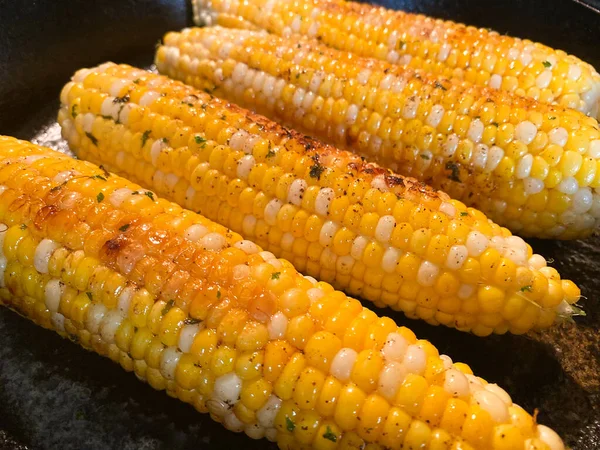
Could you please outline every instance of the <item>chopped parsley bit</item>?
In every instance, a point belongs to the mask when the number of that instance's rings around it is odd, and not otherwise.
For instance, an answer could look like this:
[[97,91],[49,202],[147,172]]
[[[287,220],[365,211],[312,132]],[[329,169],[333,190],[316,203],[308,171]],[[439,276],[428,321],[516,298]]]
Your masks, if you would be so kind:
[[167,138],[163,138],[161,139],[163,143],[167,144],[168,143],[168,139]]
[[113,103],[125,103],[129,102],[130,98],[127,94],[121,97],[116,97],[113,99]]
[[91,300],[93,299],[92,295],[93,294],[89,291],[86,292],[87,297]]
[[71,109],[71,114],[74,119],[76,117],[78,113],[77,111],[78,105],[76,104],[74,104]]
[[318,163],[315,163],[310,169],[309,173],[310,177],[318,179],[320,179],[320,177],[325,170],[325,167]]
[[90,178],[92,179],[96,179],[104,181],[108,181],[107,180],[104,176],[100,175],[95,175]]
[[293,432],[296,426],[292,420],[288,417],[286,415],[286,427],[287,431],[292,432]]
[[545,61],[542,63],[545,68],[549,68],[553,65],[548,61]]
[[141,80],[139,78],[134,80],[133,81],[134,84],[139,84]]
[[113,120],[113,117],[110,115],[102,115],[101,117],[106,120]]
[[101,192],[97,194],[97,202],[100,203],[104,200],[105,197],[103,193]]
[[272,146],[270,141],[269,140],[268,147],[268,151],[266,155],[266,158],[269,158],[274,156],[277,154],[272,150]]
[[221,292],[222,291],[218,290],[216,295],[217,299],[220,299],[221,297]]
[[226,121],[227,119],[226,115],[222,115],[220,118],[221,120]]
[[406,43],[405,41],[399,41],[398,44],[398,48],[401,49],[405,47]]
[[125,224],[119,228],[119,231],[123,232],[127,231],[127,230],[130,226],[130,224]]
[[546,260],[548,264],[551,264],[555,262],[554,258],[550,258]]
[[194,105],[192,103],[184,101],[181,102],[181,103],[186,105],[190,107],[193,107]]
[[206,145],[207,140],[205,138],[196,135],[194,138],[196,143],[202,146],[203,149]]
[[192,325],[197,324],[201,322],[199,319],[189,318],[188,318],[184,320],[184,324],[187,325]]
[[549,120],[556,120],[556,116],[549,116]]
[[422,154],[418,155],[423,159],[426,160],[430,160],[430,156],[426,154]]
[[460,213],[461,216],[468,216],[468,212],[463,211],[463,212]]
[[21,230],[23,230],[27,229],[27,225],[25,224],[21,224],[20,227]]
[[152,130],[146,130],[142,135],[141,139],[141,143],[142,147],[144,147],[150,135],[151,131]]
[[275,272],[271,275],[271,279],[273,280],[278,279],[280,278],[280,274],[282,273],[279,272]]
[[143,194],[145,195],[151,199],[153,201],[155,201],[154,195],[151,191],[147,191]]
[[100,165],[99,168],[100,169],[102,170],[105,177],[109,177],[110,175],[110,174],[103,165]]
[[88,132],[85,133],[88,138],[88,140],[89,138],[96,147],[98,143],[98,142],[97,138],[92,134]]
[[439,81],[435,81],[435,85],[434,83],[435,88],[437,88],[441,89],[445,91],[448,89],[444,87]]
[[334,434],[329,425],[328,425],[326,429],[326,431],[323,435],[323,438],[327,439],[333,442],[336,442],[337,440],[337,436]]
[[527,285],[522,287],[521,287],[520,291],[523,292],[532,292],[532,287],[531,285]]
[[499,125],[497,122],[493,122],[490,124],[496,127],[500,126]]
[[446,169],[451,171],[451,174],[447,177],[451,180],[457,182],[461,182],[460,178],[460,174],[459,167],[455,162],[451,161],[447,162],[445,167]]
[[174,300],[169,300],[166,304],[161,313],[163,315],[167,314],[169,311],[174,305]]

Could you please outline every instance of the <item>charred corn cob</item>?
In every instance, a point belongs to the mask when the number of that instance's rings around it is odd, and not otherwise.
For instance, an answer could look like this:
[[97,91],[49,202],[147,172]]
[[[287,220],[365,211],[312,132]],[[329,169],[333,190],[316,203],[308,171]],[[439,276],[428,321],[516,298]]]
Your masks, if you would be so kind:
[[324,282],[301,276],[288,261],[278,259],[236,234],[96,166],[14,138],[0,138],[0,302],[28,318],[112,360],[150,384],[210,415],[230,430],[276,441],[282,449],[386,448],[563,450],[562,440],[550,429],[538,424],[499,387],[473,375],[468,366],[439,354],[435,347],[387,318],[381,318]]
[[473,27],[423,16],[343,0],[296,0],[292,1],[270,0],[193,0],[196,24],[211,25],[223,23],[220,15],[239,16],[241,23],[255,25],[274,34],[285,37],[307,36],[318,40],[328,46],[362,56],[419,69],[479,85],[507,91],[548,103],[555,102],[563,106],[576,109],[595,117],[599,115],[600,76],[591,65],[573,56],[538,43],[502,35],[487,29]]
[[109,168],[229,228],[291,262],[301,271],[376,303],[404,311],[409,316],[479,334],[519,332],[548,327],[558,319],[571,316],[580,292],[573,282],[561,279],[556,270],[547,266],[543,257],[533,254],[530,246],[507,230],[489,221],[482,213],[412,179],[397,176],[350,153],[311,140],[259,116],[173,80],[128,66],[109,64],[79,71],[62,91],[59,118],[63,134],[78,156]]
[[570,239],[589,236],[600,223],[600,131],[597,121],[573,110],[548,105],[505,92],[458,83],[383,62],[365,59],[304,40],[284,39],[265,33],[211,27],[167,34],[155,57],[159,71],[198,87],[214,90],[215,94],[272,117],[340,147],[356,151],[401,174],[413,176],[480,210],[493,220],[524,236]]

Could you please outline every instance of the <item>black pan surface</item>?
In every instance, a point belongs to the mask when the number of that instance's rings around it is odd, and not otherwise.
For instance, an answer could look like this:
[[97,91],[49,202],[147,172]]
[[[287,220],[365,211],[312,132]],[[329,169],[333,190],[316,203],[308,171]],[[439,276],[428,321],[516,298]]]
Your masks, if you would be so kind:
[[[217,448],[274,449],[275,445],[230,433],[190,407],[151,389],[110,361],[85,351],[5,309],[0,309],[0,449],[207,449]],[[190,12],[185,0],[105,0],[101,2],[41,0],[26,1],[0,0],[0,134],[14,135],[66,151],[55,121],[59,90],[76,69],[109,60],[147,67],[151,64],[154,44],[165,31],[189,25]],[[580,303],[588,313],[574,324],[565,324],[547,332],[522,336],[497,336],[481,339],[466,334],[405,319],[402,315],[388,310],[379,311],[412,328],[420,336],[431,340],[440,350],[458,360],[468,362],[479,375],[508,389],[515,401],[530,411],[539,407],[539,421],[556,429],[575,450],[600,450],[600,309],[597,302],[600,288],[600,238],[574,242],[530,241],[536,251],[551,259],[564,277],[574,279],[582,288],[585,299]],[[600,16],[597,0],[585,4],[576,1],[510,0],[383,0],[381,4],[492,28],[512,35],[534,39],[574,53],[600,68],[600,52],[597,45]]]

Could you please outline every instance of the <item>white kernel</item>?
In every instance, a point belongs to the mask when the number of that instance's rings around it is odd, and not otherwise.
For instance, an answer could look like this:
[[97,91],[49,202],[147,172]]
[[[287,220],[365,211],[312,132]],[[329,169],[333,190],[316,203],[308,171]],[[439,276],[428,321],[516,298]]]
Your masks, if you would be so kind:
[[215,251],[222,250],[227,244],[225,237],[218,233],[207,233],[202,239],[201,237],[200,243],[205,250],[213,250]]
[[543,70],[536,78],[535,84],[536,83],[537,88],[543,89],[547,88],[550,84],[552,80],[552,74],[551,70]]
[[[72,80],[66,84],[61,91],[60,96],[60,101],[62,105],[68,105],[69,101],[68,100],[68,96],[70,91],[75,84]],[[76,110],[72,112],[76,115]]]
[[486,165],[485,170],[489,172],[494,171],[504,156],[504,151],[500,147],[496,146],[492,146],[489,150],[488,157]]
[[48,264],[51,257],[55,250],[61,246],[56,242],[49,239],[43,239],[37,246],[34,255],[34,266],[37,271],[44,274],[47,274],[49,270]]
[[341,381],[347,381],[350,377],[351,372],[357,357],[357,352],[350,348],[343,348],[338,351],[336,355],[333,359],[330,368],[330,373]]
[[312,305],[312,303],[313,303],[324,296],[325,294],[322,289],[316,288],[310,288],[307,292],[307,294]]
[[466,245],[469,255],[476,257],[482,254],[487,248],[489,244],[489,240],[485,235],[477,231],[473,231],[469,233],[467,238]]
[[300,108],[304,99],[305,91],[301,88],[297,88],[293,95],[292,100],[293,105],[297,108]]
[[536,270],[538,270],[543,267],[546,267],[547,263],[547,262],[544,257],[538,254],[534,254],[529,258],[528,263],[530,267]]
[[549,141],[551,144],[555,144],[559,146],[564,147],[568,139],[568,133],[566,129],[562,127],[558,127],[549,131],[548,134]]
[[234,432],[238,433],[244,431],[245,425],[236,415],[233,411],[229,411],[225,416],[223,422],[224,427],[228,430]]
[[54,329],[59,332],[65,332],[65,328],[64,324],[65,320],[65,316],[59,313],[52,313],[51,316],[51,322]]
[[472,164],[476,167],[483,170],[486,166],[489,149],[488,145],[482,144],[477,144],[472,158]]
[[119,295],[117,301],[117,309],[123,317],[126,317],[129,313],[130,304],[131,300],[135,292],[135,288],[131,286],[126,286]]
[[267,224],[272,226],[276,225],[277,221],[277,215],[283,204],[278,198],[273,199],[266,205],[264,213],[264,219]]
[[445,391],[454,397],[465,397],[469,395],[469,382],[467,378],[463,373],[456,369],[450,368],[444,373],[445,379],[443,387]]
[[238,178],[245,179],[248,177],[250,172],[255,165],[255,158],[251,155],[246,155],[239,159],[237,163],[237,174]]
[[512,400],[510,396],[506,391],[496,384],[490,383],[483,388],[486,390],[492,392],[500,398],[507,406],[511,406],[512,404]]
[[115,341],[115,335],[120,325],[123,320],[123,316],[119,310],[109,310],[104,316],[100,324],[99,333],[103,340],[112,345]]
[[232,272],[232,278],[234,281],[239,281],[244,279],[248,277],[250,273],[250,269],[248,265],[244,264],[238,264],[233,267]]
[[447,202],[442,202],[439,207],[439,211],[453,218],[456,216],[456,208],[451,203]]
[[336,232],[338,231],[339,227],[335,222],[331,221],[326,221],[323,225],[320,231],[319,240],[320,244],[325,247],[331,245]]
[[160,96],[159,92],[155,91],[146,91],[141,97],[139,101],[139,105],[143,107],[148,106],[151,104],[160,97]]
[[401,363],[391,361],[386,363],[380,373],[378,384],[378,390],[383,397],[390,401],[394,399],[397,391],[408,371]]
[[203,327],[203,323],[196,323],[192,324],[184,325],[181,330],[179,334],[178,341],[178,347],[182,352],[186,353],[190,352],[193,342],[197,334]]
[[242,385],[242,381],[235,372],[231,372],[216,378],[214,385],[213,398],[225,402],[227,405],[232,406],[238,402],[240,396]]
[[515,127],[515,138],[528,146],[532,142],[535,137],[537,133],[537,127],[532,122],[528,121],[524,121],[520,123]]
[[119,188],[114,191],[110,194],[108,199],[111,204],[116,207],[120,207],[125,200],[130,198],[133,193],[132,189],[124,188]]
[[357,75],[357,79],[360,84],[365,85],[366,85],[371,75],[371,71],[368,69],[364,69]]
[[317,93],[320,86],[323,81],[324,77],[322,73],[320,72],[315,72],[313,75],[309,84],[309,90],[313,92]]
[[281,312],[278,312],[272,316],[267,326],[268,331],[270,339],[274,340],[278,339],[282,339],[285,335],[287,329],[288,321],[287,317]]
[[600,159],[600,140],[595,140],[591,141],[588,149],[586,155],[594,159]]
[[206,235],[207,235],[209,231],[207,227],[203,225],[199,224],[193,224],[186,229],[184,233],[184,237],[189,240],[193,242],[197,242],[201,239]]
[[[50,312],[58,312],[61,298],[64,291],[64,283],[57,279],[51,279],[46,285],[44,291],[44,299],[46,307]],[[3,273],[6,265],[6,258],[3,255],[2,257],[5,266],[1,268]],[[2,275],[2,287],[4,287],[4,278]]]
[[533,154],[526,154],[518,160],[515,172],[515,174],[518,179],[523,179],[529,177],[532,168],[533,160]]
[[536,178],[528,177],[523,180],[524,186],[524,190],[527,195],[531,195],[536,194],[540,192],[544,189],[545,185],[543,181]]
[[537,433],[537,437],[543,442],[552,450],[565,450],[564,444],[562,440],[558,435],[558,434],[548,427],[540,424],[536,428]]
[[219,417],[223,417],[230,411],[230,406],[224,402],[215,398],[211,398],[206,401],[206,406],[210,414]]
[[288,194],[287,201],[298,206],[301,205],[304,193],[308,186],[306,181],[302,179],[295,179],[291,184],[289,188]]
[[484,129],[483,123],[480,119],[476,119],[471,121],[467,132],[467,136],[472,142],[477,143],[481,141]]
[[578,191],[579,187],[578,181],[573,177],[566,177],[558,184],[557,189],[562,193],[570,195],[574,194]]
[[328,214],[329,206],[335,195],[335,192],[330,188],[324,188],[319,191],[315,200],[315,212],[321,216],[325,216]]
[[418,272],[417,277],[417,281],[419,285],[428,287],[433,285],[439,273],[439,267],[436,265],[428,261],[423,261],[420,266]]
[[352,257],[357,260],[361,260],[366,246],[369,242],[368,238],[364,236],[357,236],[354,240],[352,245],[351,252]]
[[83,131],[87,133],[91,133],[95,117],[92,113],[87,113],[83,115],[81,119]]
[[504,423],[509,421],[509,413],[507,405],[494,393],[484,389],[473,392],[472,401],[490,414],[491,418],[497,423]]
[[578,80],[581,76],[582,72],[582,70],[580,66],[576,64],[571,64],[568,69],[567,76],[570,80],[574,81]]
[[490,78],[489,85],[490,88],[496,89],[500,89],[502,84],[502,76],[501,76],[497,74],[493,74]]
[[464,374],[467,379],[469,383],[469,389],[471,393],[472,394],[477,391],[484,389],[482,383],[479,378],[473,375],[469,374]]
[[103,304],[99,303],[92,303],[87,310],[85,325],[87,330],[92,334],[97,334],[101,323],[104,316],[108,310]]
[[446,141],[442,146],[442,155],[447,158],[451,158],[454,154],[461,139],[455,134],[451,134],[446,140]]
[[462,299],[466,299],[471,297],[473,296],[475,291],[475,287],[474,285],[466,284],[461,284],[458,290],[457,294],[458,298]]
[[231,76],[232,80],[235,84],[241,84],[245,78],[247,73],[248,73],[248,67],[245,63],[238,62],[234,68],[234,69]]
[[453,362],[451,358],[448,355],[442,354],[440,356],[441,361],[442,359],[444,369],[447,370],[451,368],[453,364]]
[[410,345],[407,349],[403,362],[404,367],[406,368],[409,373],[418,374],[423,373],[426,367],[427,357],[426,353],[420,346],[416,345]]
[[238,131],[232,135],[229,141],[229,147],[234,150],[242,150],[244,146],[244,144],[249,137],[249,133],[244,130],[240,130]]
[[375,238],[381,242],[386,243],[390,240],[391,236],[396,224],[394,217],[391,215],[381,216],[376,227],[375,232]]
[[402,252],[396,248],[390,246],[384,253],[382,260],[382,269],[387,273],[394,273],[397,267],[399,259],[402,254]]
[[466,260],[468,256],[468,251],[466,245],[453,245],[450,249],[445,263],[446,267],[452,270],[456,270],[460,269]]
[[168,147],[168,145],[161,139],[157,139],[159,140],[155,140],[151,147],[150,153],[152,165],[157,166],[158,159],[162,150]]
[[409,97],[406,101],[402,110],[402,117],[405,119],[415,119],[416,115],[419,104],[420,103],[418,97]]
[[440,48],[437,55],[437,60],[441,62],[444,62],[448,57],[452,48],[450,44],[446,42],[444,42],[440,47]]
[[581,214],[585,213],[591,209],[593,202],[593,195],[591,189],[587,187],[579,189],[573,196],[572,201],[572,208],[575,213]]
[[440,122],[443,117],[445,111],[443,107],[440,105],[434,105],[428,115],[425,121],[427,125],[428,125],[434,128],[438,126]]
[[233,245],[233,247],[240,249],[246,253],[246,254],[250,255],[258,253],[260,249],[255,243],[249,240],[240,240]]
[[371,183],[371,187],[377,189],[384,191],[388,190],[388,186],[384,175],[378,175],[372,179]]
[[256,417],[259,424],[264,427],[267,428],[273,427],[275,419],[280,408],[282,403],[281,399],[275,395],[272,394],[267,400],[265,404],[256,412]]
[[359,109],[357,105],[353,104],[351,104],[348,108],[346,115],[346,123],[349,125],[353,124],[356,120],[359,112]]
[[79,83],[83,82],[87,76],[93,70],[89,69],[81,69],[76,72],[75,73],[72,78],[74,82]]
[[522,52],[520,56],[519,57],[520,62],[526,67],[527,66],[531,63],[533,59],[531,54],[527,52]]
[[383,356],[387,361],[391,361],[402,362],[408,346],[406,339],[398,333],[394,332],[388,334],[384,345],[381,351]]

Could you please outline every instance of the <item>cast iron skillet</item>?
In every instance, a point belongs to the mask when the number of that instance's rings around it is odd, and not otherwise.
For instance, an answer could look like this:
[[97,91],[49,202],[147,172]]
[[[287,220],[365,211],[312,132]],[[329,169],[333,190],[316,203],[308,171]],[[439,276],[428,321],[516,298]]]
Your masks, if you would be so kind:
[[[230,433],[194,409],[151,389],[111,362],[78,347],[0,307],[0,449],[134,449],[217,448],[274,449],[275,445]],[[154,45],[164,32],[189,25],[190,11],[184,0],[31,1],[0,0],[0,134],[14,135],[64,149],[54,124],[59,90],[76,69],[109,60],[147,66],[151,64]],[[408,326],[456,360],[469,362],[478,374],[508,389],[514,400],[529,410],[540,408],[539,421],[555,428],[574,449],[600,449],[600,308],[596,301],[600,283],[600,238],[592,238],[585,241],[567,243],[531,241],[535,249],[554,261],[561,274],[578,282],[587,298],[581,302],[589,315],[545,333],[526,336],[498,336],[482,339],[455,331],[408,320],[391,310],[379,311]],[[600,54],[597,47],[600,12],[571,0],[510,0],[382,0],[384,4],[495,29],[501,32],[539,40],[580,56],[600,68]]]

